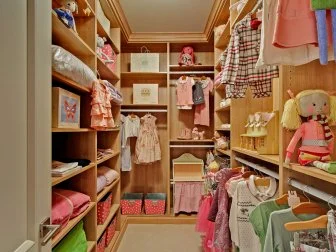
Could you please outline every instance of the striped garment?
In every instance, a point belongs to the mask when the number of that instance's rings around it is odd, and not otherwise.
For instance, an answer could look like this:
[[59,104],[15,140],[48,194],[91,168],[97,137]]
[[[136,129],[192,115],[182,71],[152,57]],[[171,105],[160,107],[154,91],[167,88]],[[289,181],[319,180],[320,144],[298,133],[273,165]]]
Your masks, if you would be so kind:
[[333,139],[333,134],[332,136],[331,130],[328,123],[328,117],[325,115],[313,115],[315,116],[310,116],[309,115],[308,120],[313,120],[318,122],[322,125],[326,141],[329,142]]
[[235,25],[229,45],[227,49],[222,56],[222,64],[224,63],[222,79],[222,83],[227,85],[226,89],[227,93],[227,98],[240,98],[245,97],[245,93],[248,86],[250,87],[254,97],[266,97],[271,95],[272,89],[272,79],[279,77],[278,66],[271,66],[261,69],[256,69],[255,67],[259,57],[261,34],[261,29],[251,29],[251,16],[247,15],[245,18]]

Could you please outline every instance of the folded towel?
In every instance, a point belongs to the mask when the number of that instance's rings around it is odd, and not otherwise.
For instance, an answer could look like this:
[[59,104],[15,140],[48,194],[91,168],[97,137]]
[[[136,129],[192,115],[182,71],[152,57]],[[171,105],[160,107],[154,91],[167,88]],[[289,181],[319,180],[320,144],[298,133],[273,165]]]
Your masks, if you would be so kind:
[[97,172],[98,175],[102,175],[106,178],[107,184],[108,185],[109,185],[120,176],[115,170],[111,169],[110,168],[105,166],[100,166],[102,167],[98,167]]

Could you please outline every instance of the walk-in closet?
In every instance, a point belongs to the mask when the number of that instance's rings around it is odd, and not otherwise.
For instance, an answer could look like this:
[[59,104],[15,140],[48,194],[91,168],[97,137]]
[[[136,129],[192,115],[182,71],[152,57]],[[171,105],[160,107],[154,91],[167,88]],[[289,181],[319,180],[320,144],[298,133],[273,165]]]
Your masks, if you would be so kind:
[[127,0],[13,0],[0,3],[1,33],[5,35],[1,43],[1,73],[3,77],[1,109],[3,115],[1,160],[3,165],[1,184],[3,203],[1,208],[0,251],[9,252],[149,252],[161,251],[220,252],[267,252],[336,251],[336,156],[335,152],[336,106],[336,0],[184,0],[174,1],[152,0],[135,1]]

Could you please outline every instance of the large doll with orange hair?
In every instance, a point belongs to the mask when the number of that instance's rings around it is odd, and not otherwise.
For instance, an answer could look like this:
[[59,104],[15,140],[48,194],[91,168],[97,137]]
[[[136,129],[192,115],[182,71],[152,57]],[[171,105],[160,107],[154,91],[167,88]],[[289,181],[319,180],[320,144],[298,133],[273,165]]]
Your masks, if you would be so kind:
[[[330,124],[336,121],[336,96],[331,96],[326,92],[322,90],[305,90],[294,96],[290,91],[291,99],[285,103],[284,111],[281,122],[283,127],[296,131],[287,148],[285,163],[289,164],[296,147],[300,139],[302,140],[301,146],[298,150],[298,161],[300,165],[308,165],[317,167],[331,173],[336,173],[336,163],[331,161],[331,155],[334,149],[334,135],[330,128]],[[306,122],[302,122],[304,118]]]

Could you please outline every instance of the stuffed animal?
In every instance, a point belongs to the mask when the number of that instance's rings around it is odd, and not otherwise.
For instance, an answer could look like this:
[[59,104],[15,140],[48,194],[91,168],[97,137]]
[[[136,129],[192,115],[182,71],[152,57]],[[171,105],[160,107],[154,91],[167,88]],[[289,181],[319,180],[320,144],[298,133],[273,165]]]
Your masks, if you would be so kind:
[[77,12],[75,13],[78,14],[78,6],[76,1],[72,0],[63,0],[61,1],[62,7],[54,9],[58,16],[62,21],[65,24],[70,28],[74,30],[77,33],[75,21],[73,14],[73,12]]
[[192,139],[195,140],[199,140],[199,135],[198,128],[196,127],[194,127],[192,131]]
[[[300,165],[311,165],[324,170],[330,173],[336,173],[336,162],[331,162],[331,155],[334,149],[334,135],[329,126],[329,122],[336,122],[336,96],[331,96],[326,92],[322,90],[306,90],[301,92],[294,97],[293,93],[289,91],[291,98],[285,104],[284,111],[281,122],[282,126],[285,128],[296,131],[287,148],[287,152],[285,160],[286,165],[290,163],[291,157],[295,150],[296,146],[300,139],[302,139],[302,144],[298,151],[298,161]],[[306,121],[302,123],[301,117],[306,118]]]
[[225,150],[229,148],[229,142],[228,138],[224,136],[219,136],[221,135],[217,132],[219,131],[215,131],[213,139],[215,143],[216,148]]
[[188,46],[187,46],[183,48],[181,53],[180,54],[178,62],[179,65],[184,65],[188,66],[196,64],[195,63],[194,49],[192,47]]
[[97,33],[97,45],[96,52],[99,57],[105,62],[103,63],[112,63],[113,61],[110,57],[103,52],[103,49],[106,41],[107,41],[105,37],[100,37]]

